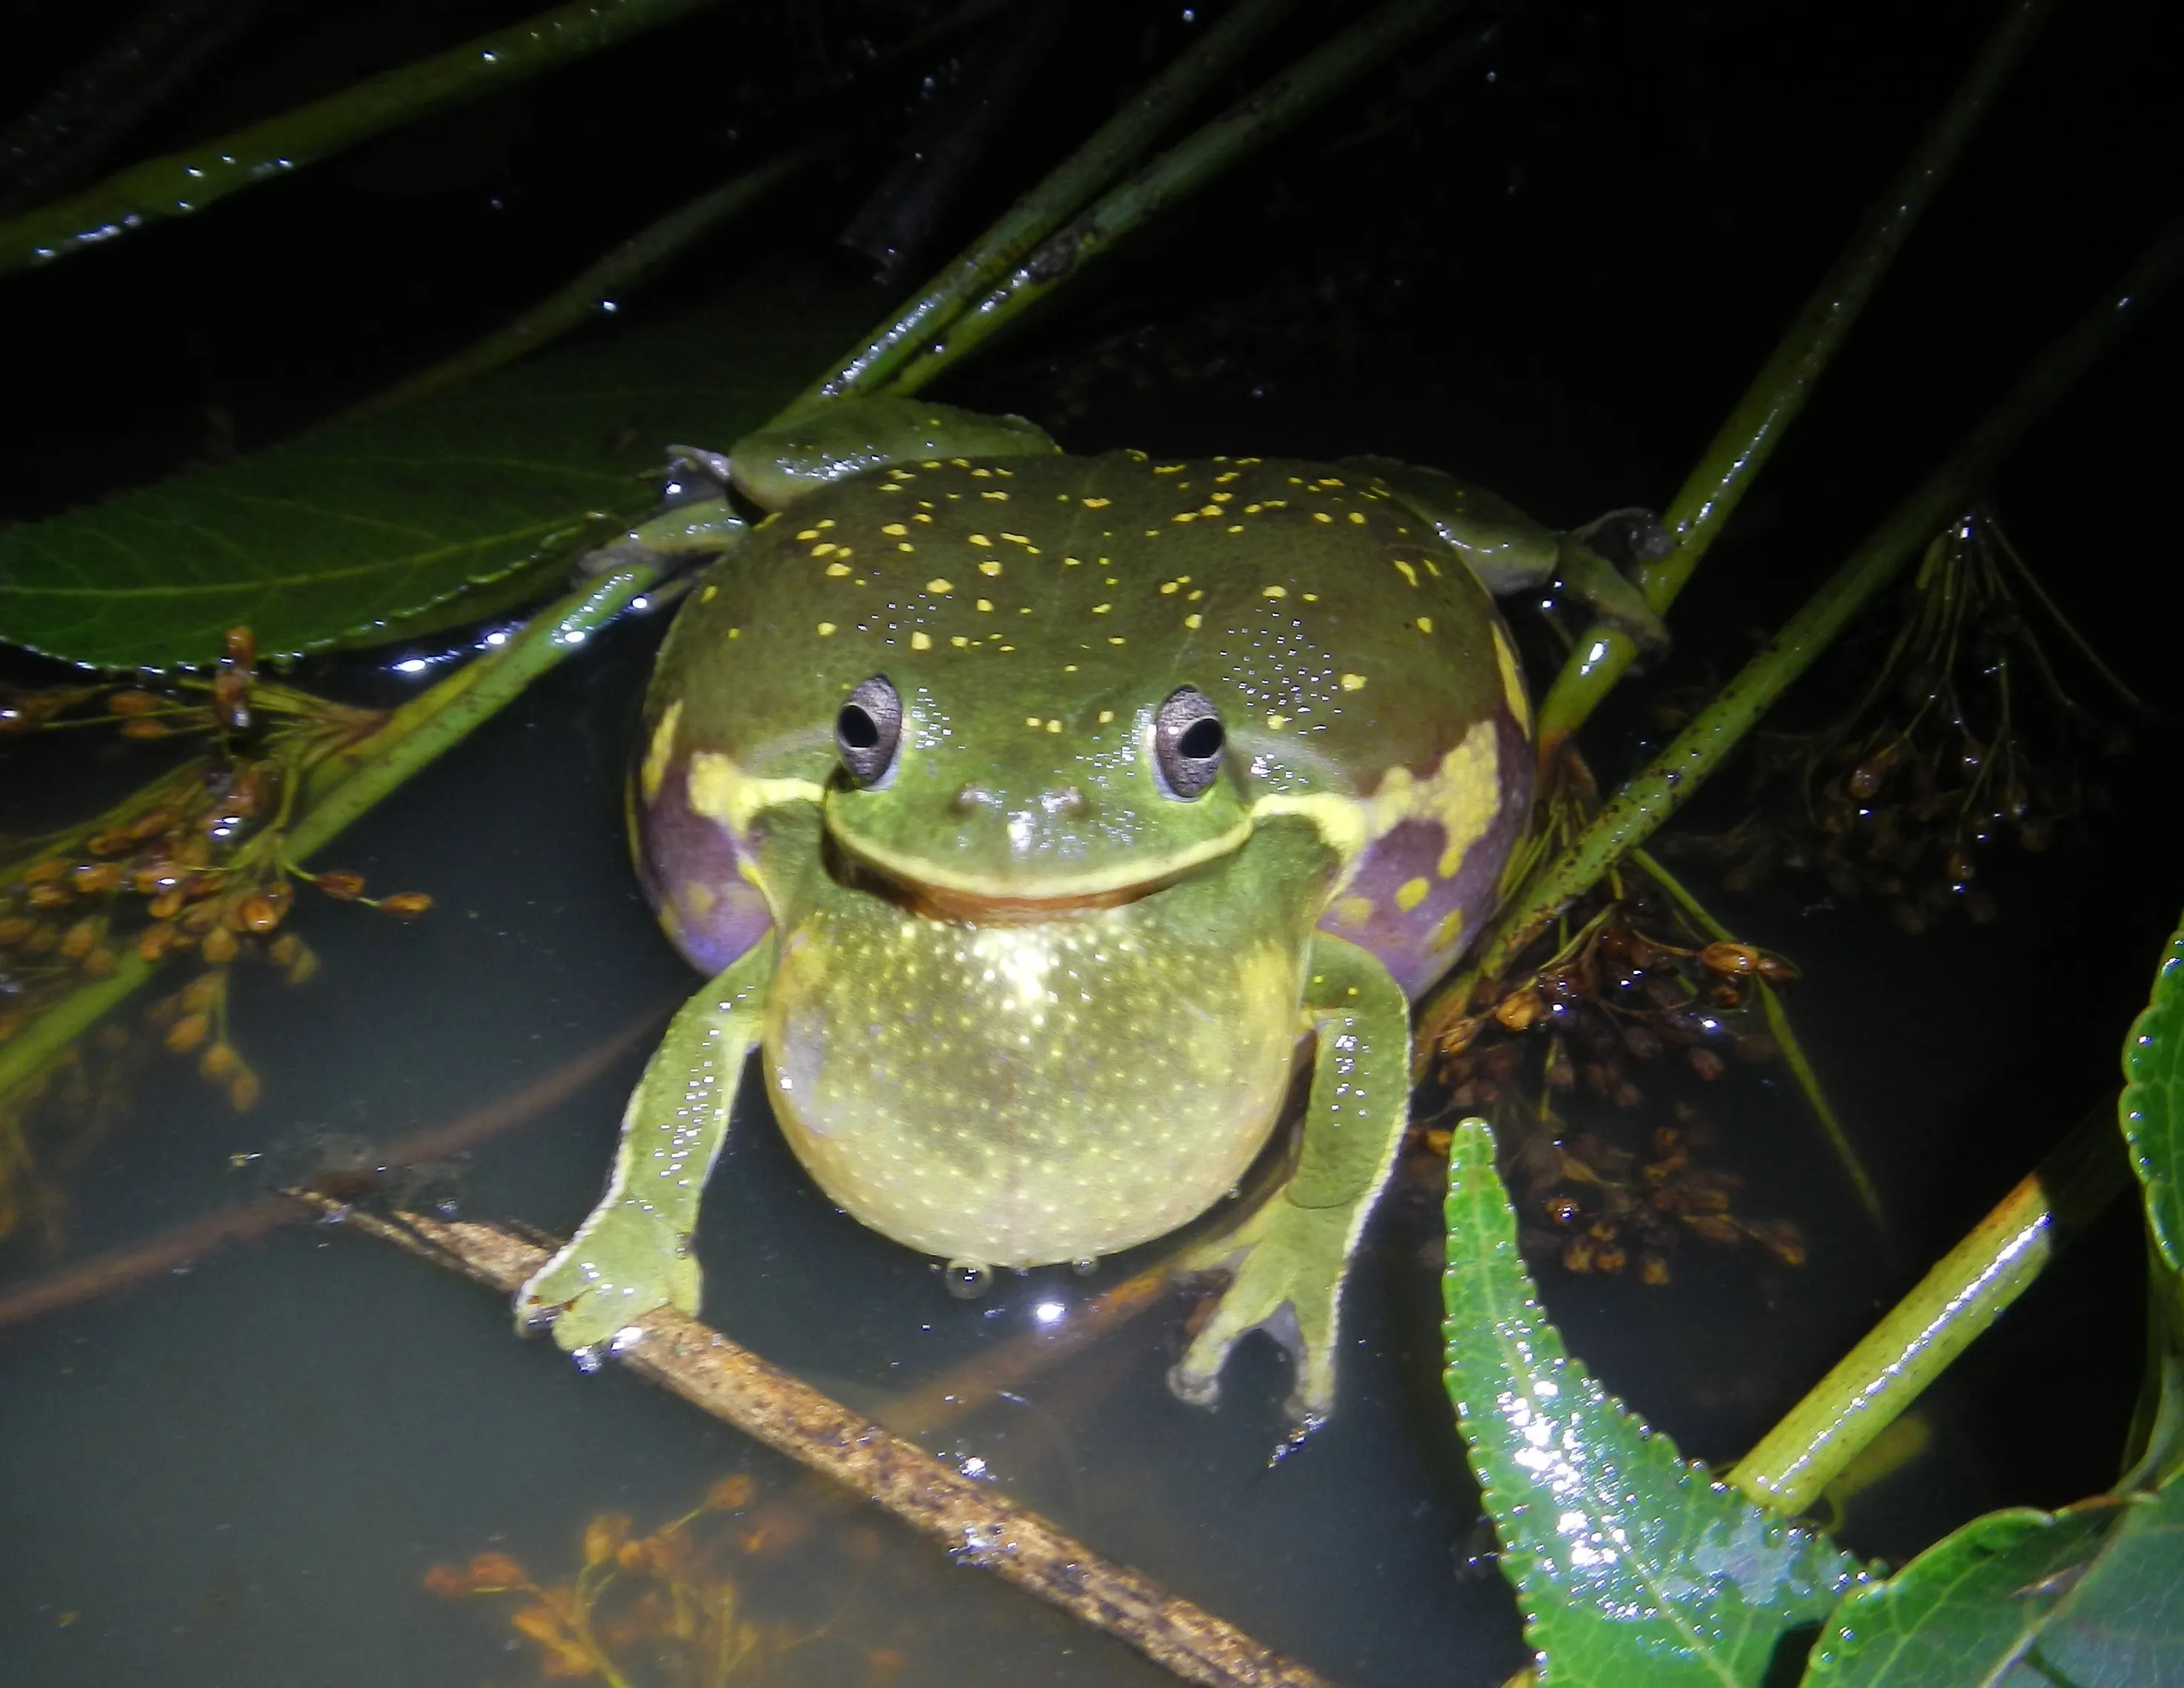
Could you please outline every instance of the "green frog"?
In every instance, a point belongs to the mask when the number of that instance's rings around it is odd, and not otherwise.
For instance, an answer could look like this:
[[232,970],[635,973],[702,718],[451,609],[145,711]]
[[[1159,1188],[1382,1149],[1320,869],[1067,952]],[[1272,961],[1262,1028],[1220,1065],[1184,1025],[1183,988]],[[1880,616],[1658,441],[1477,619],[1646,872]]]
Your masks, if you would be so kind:
[[[727,549],[691,589],[657,660],[630,795],[639,869],[668,934],[712,980],[677,1014],[630,1100],[607,1193],[568,1245],[518,1293],[517,1314],[582,1351],[664,1304],[695,1314],[700,1291],[691,1236],[743,1066],[756,1051],[781,1128],[820,1189],[865,1225],[966,1271],[1093,1260],[1177,1230],[1230,1196],[1273,1134],[1301,1056],[1312,1074],[1294,1164],[1256,1212],[1197,1247],[1185,1264],[1230,1282],[1170,1377],[1184,1399],[1211,1405],[1226,1355],[1247,1331],[1268,1331],[1294,1359],[1293,1419],[1308,1427],[1333,1407],[1341,1285],[1407,1117],[1409,1002],[1455,961],[1493,908],[1504,864],[1528,823],[1533,777],[1529,710],[1516,650],[1489,593],[1562,579],[1650,642],[1660,633],[1636,591],[1581,543],[1448,476],[1391,463],[1067,455],[1030,424],[908,400],[863,400],[714,453],[677,450],[675,507],[627,540],[634,549]],[[744,532],[728,488],[772,515]]]

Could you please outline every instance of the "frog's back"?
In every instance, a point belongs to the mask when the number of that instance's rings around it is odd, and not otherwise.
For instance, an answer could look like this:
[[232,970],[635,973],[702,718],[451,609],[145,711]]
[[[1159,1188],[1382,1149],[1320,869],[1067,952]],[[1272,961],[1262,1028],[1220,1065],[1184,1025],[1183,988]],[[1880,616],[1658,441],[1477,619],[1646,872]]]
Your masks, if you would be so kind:
[[1525,820],[1530,780],[1528,715],[1512,645],[1491,601],[1462,563],[1369,475],[1322,465],[1240,458],[1171,463],[1121,454],[904,464],[820,490],[768,521],[700,586],[663,651],[647,734],[671,705],[683,711],[672,753],[648,772],[642,853],[671,930],[700,966],[720,966],[764,928],[764,911],[738,878],[733,844],[687,809],[680,778],[689,746],[724,754],[752,776],[827,780],[833,772],[833,719],[850,688],[876,673],[950,701],[967,744],[1017,743],[1027,729],[1061,736],[1079,758],[1139,755],[1144,713],[1180,685],[1196,686],[1221,710],[1236,772],[1262,811],[1306,814],[1353,856],[1322,923],[1378,953],[1412,993],[1448,962],[1490,905],[1499,866]]

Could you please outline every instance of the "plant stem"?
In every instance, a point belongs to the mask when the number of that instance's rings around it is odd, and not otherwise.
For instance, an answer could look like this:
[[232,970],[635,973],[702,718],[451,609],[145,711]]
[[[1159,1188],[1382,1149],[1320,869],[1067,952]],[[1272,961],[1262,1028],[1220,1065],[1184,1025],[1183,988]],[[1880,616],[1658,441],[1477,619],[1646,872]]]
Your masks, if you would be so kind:
[[2131,328],[2184,261],[2184,218],[2162,232],[2093,310],[2038,354],[2010,391],[1945,460],[1873,531],[1781,629],[1645,769],[1625,783],[1563,854],[1528,881],[1504,908],[1477,959],[1432,1000],[1420,1017],[1415,1046],[1422,1060],[1442,1031],[1460,1017],[1474,980],[1498,977],[1563,909],[1592,887],[1607,869],[1652,834],[1693,795],[1766,710],[1944,525],[1960,512],[2025,432]]
[[397,407],[437,391],[470,381],[536,351],[589,321],[702,237],[729,220],[820,156],[820,148],[796,148],[679,205],[619,245],[534,306],[460,351],[408,377],[355,406],[343,421]]
[[[1879,1191],[1822,1089],[1816,1072],[1805,1053],[1778,994],[1764,978],[1753,980],[1769,1031],[1793,1077],[1876,1228],[1886,1230],[1886,1218]],[[1736,935],[1715,920],[1697,898],[1649,853],[1641,849],[1631,851],[1632,862],[1655,880],[1709,936],[1722,941],[1738,942]]]
[[[2037,31],[2048,0],[2008,0],[1970,70],[1902,168],[1872,203],[1847,247],[1802,305],[1791,326],[1691,472],[1662,519],[1675,549],[1638,570],[1638,582],[1651,608],[1665,613],[1774,450]],[[1596,624],[1580,638],[1540,708],[1540,745],[1544,761],[1587,716],[1632,662],[1637,649],[1625,634]]]
[[113,972],[100,979],[88,980],[47,1009],[26,1020],[16,1034],[0,1045],[0,1102],[10,1095],[149,978],[156,969],[131,950],[118,955]]
[[[662,1308],[638,1318],[613,1345],[617,1362],[883,1508],[944,1547],[956,1564],[986,1569],[1134,1648],[1186,1680],[1215,1688],[1326,1688],[1324,1678],[1267,1648],[1215,1615],[1167,1592],[1146,1576],[1068,1537],[1050,1522],[887,1431],[698,1321]],[[486,1223],[443,1221],[404,1212],[386,1218],[298,1190],[291,1194],[347,1224],[511,1295],[548,1257],[548,1249]]]
[[1960,1242],[1727,1474],[1726,1480],[1762,1504],[1790,1514],[1807,1510],[1836,1475],[1900,1414],[2035,1279],[2055,1252],[2127,1187],[2131,1178],[2114,1125],[2113,1104],[2096,1108]]
[[1184,53],[944,270],[916,298],[791,404],[791,415],[827,400],[876,390],[900,365],[950,325],[971,300],[979,296],[1121,171],[1136,162],[1150,143],[1295,5],[1295,0],[1241,0],[1206,36]]
[[287,835],[289,855],[298,862],[314,854],[376,803],[521,694],[532,682],[566,657],[660,578],[658,566],[631,565],[586,583],[536,615],[503,645],[397,709],[380,730],[324,761],[310,776],[305,814]]
[[141,162],[79,193],[0,223],[0,275],[55,261],[156,220],[192,214],[231,194],[281,176],[430,113],[482,97],[717,3],[716,0],[570,0],[566,3],[423,60],[370,78],[340,92],[184,150]]
[[1067,281],[1089,262],[1158,214],[1196,192],[1435,23],[1457,0],[1396,0],[1336,36],[1158,158],[1032,253],[1009,276],[949,324],[944,339],[925,347],[900,369],[886,390],[903,393],[916,393]]

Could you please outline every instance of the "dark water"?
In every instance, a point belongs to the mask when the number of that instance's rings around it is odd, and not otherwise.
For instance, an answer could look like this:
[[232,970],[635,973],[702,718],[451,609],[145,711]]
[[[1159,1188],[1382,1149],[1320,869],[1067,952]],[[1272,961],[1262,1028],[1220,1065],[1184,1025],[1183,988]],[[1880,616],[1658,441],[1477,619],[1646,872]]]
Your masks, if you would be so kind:
[[[582,1376],[544,1341],[517,1342],[495,1297],[358,1235],[297,1226],[0,1331],[0,1683],[521,1684],[538,1674],[504,1596],[450,1600],[423,1587],[431,1565],[511,1552],[545,1583],[573,1576],[587,1519],[622,1512],[649,1531],[742,1473],[755,1492],[737,1518],[705,1524],[788,1680],[1151,1682],[1154,1669],[803,1480],[783,1459],[622,1376]],[[1190,211],[1156,250],[943,396],[1051,419],[1072,448],[1392,453],[1462,469],[1562,521],[1667,493],[1964,56],[1984,12],[1956,7],[1914,39],[1892,11],[1666,9],[1628,26],[1553,7],[1516,17],[1504,46],[1375,127],[1360,101]],[[567,1231],[593,1201],[652,1027],[694,986],[638,899],[621,843],[620,787],[632,709],[658,627],[620,627],[343,838],[324,860],[436,900],[414,926],[306,899],[295,920],[324,966],[305,987],[239,968],[232,1025],[265,1089],[244,1115],[178,1059],[148,1056],[127,1114],[53,1149],[57,1222],[0,1241],[0,1295],[257,1195],[270,1173],[459,1121],[617,1039],[597,1073],[464,1155],[451,1173],[464,1212]],[[1722,918],[1798,960],[1797,1023],[1895,1217],[1877,1238],[1777,1069],[1734,1067],[1719,1085],[1657,1089],[1704,1106],[1746,1186],[1738,1211],[1796,1221],[1811,1245],[1802,1269],[1687,1250],[1669,1288],[1542,1273],[1551,1312],[1609,1385],[1696,1457],[1731,1460],[2112,1082],[2116,1050],[2178,900],[2165,800],[2176,760],[2153,727],[2083,840],[2002,872],[2005,921],[1904,941],[1879,912],[1771,889],[1735,898],[1693,874]],[[1162,1388],[1189,1305],[1179,1296],[922,1439],[1084,1539],[1346,1685],[1500,1682],[1523,1657],[1508,1594],[1478,1552],[1477,1503],[1439,1386],[1433,1192],[1399,1179],[1351,1287],[1340,1412],[1304,1450],[1269,1470],[1287,1379],[1270,1347],[1240,1351],[1217,1414],[1183,1408]],[[587,196],[551,192],[559,164],[629,170],[662,119],[623,68],[589,90],[638,139],[570,141],[581,81],[530,95],[498,177],[400,195],[359,166],[10,287],[16,356],[47,396],[8,419],[7,510],[28,516],[200,450],[207,400],[263,439],[493,320],[523,287],[625,231]],[[1730,666],[1978,411],[2032,343],[2070,319],[2176,204],[2143,43],[2144,8],[2111,6],[2060,26],[1680,620],[1669,684]],[[705,1210],[707,1318],[763,1355],[869,1411],[1073,1312],[1156,1253],[1009,1279],[976,1303],[816,1196],[748,1089]],[[2119,1209],[1926,1399],[1932,1451],[1849,1514],[1848,1546],[1899,1556],[1989,1506],[2066,1501],[2109,1480],[2137,1380],[2138,1242]],[[2025,449],[1999,489],[2022,549],[2135,684],[2174,703],[2165,408],[2181,341],[2159,320]],[[140,766],[36,743],[0,752],[0,827],[26,833],[111,795]],[[818,251],[824,220],[811,203],[779,210],[750,237]],[[710,250],[667,283],[659,312],[738,269],[743,250]],[[1638,710],[1604,721],[1593,755],[1607,777],[1644,744]],[[278,7],[265,25],[293,71],[315,37]],[[336,693],[385,682],[332,666],[305,677]]]

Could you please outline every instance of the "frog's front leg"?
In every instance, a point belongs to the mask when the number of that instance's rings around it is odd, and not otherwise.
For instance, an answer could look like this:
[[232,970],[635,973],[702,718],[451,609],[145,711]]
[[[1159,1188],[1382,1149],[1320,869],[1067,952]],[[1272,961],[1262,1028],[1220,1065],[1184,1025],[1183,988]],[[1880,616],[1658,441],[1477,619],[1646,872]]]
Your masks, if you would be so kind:
[[1333,1407],[1340,1294],[1367,1217],[1390,1171],[1408,1115],[1408,1013],[1404,994],[1380,962],[1363,949],[1323,933],[1313,934],[1303,1010],[1316,1036],[1314,1068],[1298,1167],[1288,1180],[1242,1226],[1209,1242],[1185,1258],[1186,1271],[1232,1271],[1234,1277],[1206,1324],[1169,1375],[1173,1391],[1192,1404],[1212,1406],[1218,1396],[1218,1374],[1234,1343],[1251,1329],[1264,1329],[1290,1353],[1296,1375],[1288,1411],[1301,1431],[1323,1422]]
[[755,1040],[775,962],[776,942],[771,933],[680,1009],[649,1063],[626,1109],[616,1162],[605,1195],[569,1243],[517,1291],[515,1308],[520,1330],[550,1317],[556,1341],[571,1352],[607,1340],[642,1316],[666,1304],[694,1317],[699,1306],[700,1274],[689,1247],[705,1181],[723,1140],[739,1075]]

